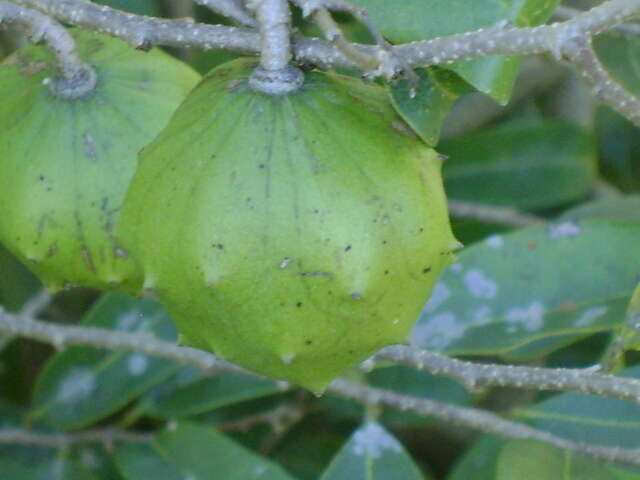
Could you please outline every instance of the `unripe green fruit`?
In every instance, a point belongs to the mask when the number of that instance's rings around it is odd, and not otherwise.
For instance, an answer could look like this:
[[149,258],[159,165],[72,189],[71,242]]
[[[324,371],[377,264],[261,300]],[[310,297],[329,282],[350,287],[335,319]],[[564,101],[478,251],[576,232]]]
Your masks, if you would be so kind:
[[74,30],[80,57],[97,72],[96,88],[76,99],[70,100],[56,95],[50,87],[55,78],[56,69],[51,56],[43,46],[27,46],[0,64],[0,85],[3,91],[0,106],[0,241],[35,272],[52,291],[74,285],[100,288],[114,287],[134,291],[140,287],[141,277],[137,266],[113,235],[126,188],[135,171],[138,153],[166,124],[170,116],[199,78],[189,67],[158,50],[145,53],[133,49],[120,40]]
[[170,311],[185,341],[259,373],[290,380],[318,392],[346,369],[357,364],[383,346],[406,341],[410,329],[425,302],[438,274],[451,262],[450,250],[457,244],[450,229],[437,154],[411,135],[395,114],[382,88],[338,75],[310,72],[302,89],[283,96],[270,96],[250,90],[247,80],[257,62],[243,58],[221,66],[209,73],[179,108],[166,129],[141,154],[140,165],[129,190],[122,215],[121,232],[145,269],[145,287],[154,290]]

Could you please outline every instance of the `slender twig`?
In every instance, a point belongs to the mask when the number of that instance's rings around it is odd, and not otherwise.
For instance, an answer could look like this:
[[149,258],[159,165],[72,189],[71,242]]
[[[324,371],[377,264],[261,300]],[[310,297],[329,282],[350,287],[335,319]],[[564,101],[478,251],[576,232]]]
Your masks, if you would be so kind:
[[[394,53],[391,45],[384,37],[378,28],[371,22],[367,10],[343,0],[326,2],[322,0],[293,0],[302,10],[304,17],[311,17],[324,34],[326,40],[337,48],[343,55],[354,63],[366,79],[373,79],[380,76],[389,79],[394,79],[402,72],[408,77],[413,84],[417,83],[417,75]],[[374,40],[378,48],[370,52],[365,53],[357,45],[350,42],[345,38],[341,28],[331,15],[330,10],[350,13],[366,27]]]
[[261,424],[268,424],[275,433],[280,433],[284,431],[287,425],[291,422],[298,422],[304,415],[304,410],[301,406],[288,402],[278,405],[272,409],[254,414],[234,420],[223,422],[216,425],[217,428],[223,431],[235,431],[246,432],[255,426]]
[[267,71],[279,71],[284,69],[292,58],[290,36],[291,13],[287,0],[251,0],[247,3],[247,7],[254,10],[260,27],[260,41],[261,67]]
[[591,86],[596,97],[603,103],[608,105],[640,127],[640,100],[632,95],[616,82],[611,77],[602,65],[593,50],[590,38],[578,33],[567,32],[567,38],[562,47],[562,54],[570,63],[576,67]]
[[75,44],[72,38],[64,28],[52,18],[37,11],[21,7],[5,1],[0,1],[0,26],[4,23],[16,23],[27,30],[30,39],[34,44],[44,40],[55,57],[61,73],[66,79],[72,79],[83,69],[83,65],[76,53]]
[[241,1],[235,0],[195,0],[197,4],[204,6],[216,13],[218,13],[232,20],[241,25],[249,27],[257,27],[258,25],[257,21],[250,15]]
[[458,380],[468,388],[474,390],[489,386],[515,387],[525,389],[540,390],[571,391],[611,397],[633,401],[640,404],[640,380],[632,378],[624,378],[601,374],[589,369],[574,369],[548,368],[476,363],[451,358],[437,353],[400,345],[394,345],[382,349],[373,359],[378,360],[387,360],[436,375],[445,376]]
[[[561,21],[565,21],[571,19],[580,14],[585,12],[580,10],[565,6],[559,6],[554,13],[554,18]],[[635,36],[640,36],[640,24],[622,24],[614,27],[615,30],[626,35]]]
[[357,65],[359,70],[367,73],[375,71],[379,67],[379,63],[374,56],[368,55],[364,53],[354,45],[345,39],[342,31],[329,12],[326,8],[317,8],[311,12],[311,16],[316,24],[322,31],[326,40],[337,48],[343,55],[351,60]]
[[[450,422],[511,438],[528,438],[535,439],[600,459],[625,463],[640,466],[640,451],[572,442],[540,430],[515,422],[504,419],[494,414],[475,409],[457,407],[425,399],[396,394],[391,391],[372,388],[342,379],[333,382],[328,388],[329,392],[367,404],[388,406],[438,418]],[[169,342],[158,340],[149,335],[117,332],[102,329],[74,326],[59,326],[36,320],[21,318],[5,313],[0,313],[0,332],[50,343],[59,347],[66,345],[83,345],[114,350],[135,351],[193,366],[208,371],[215,368],[228,370],[240,373],[248,373],[246,370],[218,359],[212,354],[186,347],[180,347]],[[620,398],[631,398],[629,391],[636,391],[636,384],[629,390],[629,379],[618,378],[616,383],[601,386],[600,394]],[[591,379],[592,372],[581,372]]]
[[[428,66],[493,55],[553,53],[556,58],[569,60],[583,72],[593,85],[597,96],[629,119],[638,123],[638,101],[605,73],[594,56],[588,56],[589,50],[575,51],[576,39],[581,39],[582,44],[587,44],[590,37],[640,15],[640,3],[636,0],[610,0],[564,22],[528,28],[510,28],[502,26],[390,47],[387,53],[406,69]],[[87,27],[125,39],[138,48],[146,48],[158,44],[170,46],[233,50],[245,53],[257,53],[264,49],[259,35],[252,31],[231,27],[197,24],[182,20],[162,20],[128,14],[79,0],[12,0],[17,3],[33,7],[66,22]],[[339,66],[357,69],[358,65],[332,44],[318,39],[300,38],[294,41],[293,55],[296,60],[327,68]],[[373,56],[383,51],[380,46],[354,45],[366,55]],[[276,57],[280,63],[287,57],[288,48],[282,47]],[[265,1],[282,7],[284,0],[252,0],[261,4]],[[275,28],[279,38],[284,38],[281,28]]]
[[[436,353],[403,346],[392,346],[384,349],[381,354],[386,358],[437,374],[453,377],[474,388],[486,385],[514,386],[544,390],[554,389],[598,394],[604,396],[640,402],[640,380],[595,374],[591,369],[545,369],[539,368],[476,364],[445,357]],[[81,345],[118,350],[135,351],[154,356],[178,361],[206,371],[227,371],[249,374],[245,369],[220,359],[204,351],[159,340],[151,335],[129,333],[89,327],[60,325],[22,317],[0,311],[0,333],[28,338],[52,344],[59,349],[69,345]]]
[[488,223],[518,227],[524,227],[543,222],[544,220],[534,215],[519,211],[513,208],[480,204],[476,203],[449,199],[448,204],[450,213],[454,217],[465,219],[472,219]]
[[603,372],[612,373],[624,368],[624,355],[627,350],[637,347],[640,336],[640,284],[638,284],[633,293],[627,309],[625,322],[614,330],[614,336],[603,356],[600,362],[600,368]]
[[53,297],[45,288],[41,288],[38,292],[27,301],[23,305],[18,314],[23,317],[33,317],[37,316],[47,308],[51,304]]
[[150,441],[153,437],[152,434],[127,431],[112,429],[103,429],[89,430],[72,433],[59,433],[41,432],[17,428],[5,428],[0,430],[0,444],[8,444],[46,447],[63,449],[74,445],[81,444],[96,443],[110,446],[116,443],[130,443]]
[[597,459],[636,466],[640,466],[640,449],[627,449],[616,447],[607,447],[568,440],[519,422],[510,421],[496,414],[476,409],[461,407],[424,398],[411,397],[388,390],[379,389],[343,379],[337,379],[330,386],[330,392],[357,402],[388,407],[401,410],[414,412],[424,416],[434,417],[449,424],[453,424],[474,429],[512,439],[529,439],[541,441],[555,446]]
[[181,363],[191,365],[208,372],[229,371],[240,373],[248,373],[244,369],[220,359],[204,351],[188,347],[183,347],[167,342],[156,339],[153,335],[141,334],[135,334],[89,327],[71,326],[64,326],[11,314],[0,310],[0,333],[27,338],[51,344],[59,350],[71,345],[81,345],[112,350],[133,351],[171,360],[180,359]]
[[[527,28],[513,28],[481,30],[394,46],[393,51],[413,67],[428,66],[465,59],[504,54],[534,54],[557,50],[557,32],[566,27],[576,26],[586,35],[594,35],[617,25],[640,14],[640,4],[635,0],[612,0],[563,23]],[[170,46],[233,50],[246,53],[258,53],[260,49],[259,35],[250,30],[172,20],[164,20],[130,14],[80,0],[13,0],[14,2],[30,6],[62,20],[125,39],[138,48],[160,44]],[[347,67],[356,68],[354,64],[333,46],[321,40],[313,39],[297,39],[294,50],[294,57],[298,60],[328,67]],[[366,53],[374,53],[377,46],[357,45]]]

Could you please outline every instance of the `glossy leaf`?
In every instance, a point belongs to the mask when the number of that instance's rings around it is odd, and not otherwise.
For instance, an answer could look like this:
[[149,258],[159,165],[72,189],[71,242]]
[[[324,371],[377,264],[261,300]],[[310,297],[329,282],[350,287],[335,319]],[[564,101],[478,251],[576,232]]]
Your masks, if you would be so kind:
[[257,398],[281,392],[282,390],[275,381],[250,376],[224,372],[211,376],[204,375],[199,371],[189,368],[185,368],[179,372],[170,380],[149,390],[140,401],[140,408],[145,414],[157,418],[180,418],[200,414],[214,409]]
[[413,91],[409,80],[403,79],[391,84],[390,93],[393,105],[402,118],[408,123],[416,134],[427,144],[433,146],[437,144],[440,136],[440,132],[443,122],[457,98],[471,89],[454,73],[435,68],[417,69],[418,82]]
[[448,195],[455,199],[528,209],[544,208],[567,203],[581,198],[588,194],[593,187],[596,175],[595,152],[592,138],[585,131],[571,124],[553,121],[541,123],[520,123],[508,124],[499,128],[469,135],[441,144],[438,150],[449,157],[444,166],[445,185]]
[[334,459],[322,476],[320,480],[351,480],[355,479],[384,480],[395,478],[406,480],[420,480],[426,478],[420,471],[399,442],[379,424],[374,422],[368,422],[355,431],[347,443]]
[[[47,364],[37,380],[32,417],[61,429],[70,429],[82,427],[113,413],[146,390],[164,379],[179,368],[177,364],[141,354],[115,351],[107,352],[91,348],[73,347],[56,354]],[[137,300],[121,294],[111,293],[104,296],[85,317],[83,325],[129,332],[148,333],[166,340],[176,340],[176,332],[168,316],[156,302],[149,300]]]
[[640,263],[640,224],[628,222],[586,221],[579,222],[564,222],[532,228],[504,235],[494,235],[460,253],[458,263],[447,270],[441,277],[413,332],[413,345],[454,355],[467,354],[500,355],[511,358],[525,358],[544,354],[598,331],[608,330],[623,322],[628,300],[636,284]]
[[640,221],[640,195],[629,195],[618,198],[599,200],[585,203],[567,211],[559,218],[563,220],[604,219],[626,221]]
[[[619,469],[551,446],[546,444],[529,440],[517,440],[507,443],[502,449],[498,459],[496,480],[532,479],[541,480],[556,480],[560,478],[564,480],[613,480],[618,479],[617,472],[622,473]],[[640,478],[640,474],[623,478]]]
[[[396,43],[402,43],[433,38],[485,28],[499,28],[500,22],[507,21],[521,27],[539,24],[547,20],[559,2],[558,0],[475,0],[471,2],[464,0],[404,0],[400,9],[397,3],[386,0],[355,0],[352,2],[367,8],[373,21],[389,39]],[[519,61],[517,57],[494,56],[468,61],[457,62],[448,67],[457,73],[477,89],[490,95],[501,103],[508,101],[518,71]]]
[[[602,445],[635,448],[640,447],[640,437],[637,433],[640,422],[640,411],[636,403],[632,402],[577,393],[563,393],[552,397],[537,404],[515,410],[517,418],[556,435],[572,440]],[[640,367],[635,367],[625,371],[622,375],[636,378],[640,378]]]
[[208,480],[213,479],[236,480],[294,480],[280,467],[238,445],[213,429],[182,422],[175,429],[167,431],[158,436],[149,444],[137,444],[121,445],[116,452],[116,462],[121,472],[127,480]]

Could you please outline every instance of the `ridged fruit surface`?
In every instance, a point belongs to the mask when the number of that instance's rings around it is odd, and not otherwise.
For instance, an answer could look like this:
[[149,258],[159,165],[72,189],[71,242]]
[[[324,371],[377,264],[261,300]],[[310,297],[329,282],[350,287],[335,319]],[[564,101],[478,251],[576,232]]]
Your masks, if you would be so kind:
[[73,32],[81,58],[97,71],[97,87],[81,99],[68,100],[55,96],[47,84],[56,71],[52,58],[44,46],[27,46],[0,64],[0,85],[3,91],[0,106],[0,241],[35,272],[52,291],[75,285],[99,288],[117,287],[129,291],[137,290],[141,279],[137,266],[113,234],[126,189],[136,168],[138,152],[166,125],[170,116],[200,77],[188,67],[157,49],[148,53],[137,51],[119,40],[77,30]]
[[410,134],[393,112],[383,89],[335,74],[309,73],[302,89],[284,96],[270,96],[252,91],[246,82],[256,61],[240,59],[213,69],[187,98],[162,133],[141,154],[139,169],[128,192],[122,217],[122,233],[145,269],[145,288],[154,291],[169,309],[185,342],[255,371],[294,382],[320,393],[342,371],[359,363],[382,346],[405,341],[439,273],[450,261],[455,241],[450,230],[437,155]]

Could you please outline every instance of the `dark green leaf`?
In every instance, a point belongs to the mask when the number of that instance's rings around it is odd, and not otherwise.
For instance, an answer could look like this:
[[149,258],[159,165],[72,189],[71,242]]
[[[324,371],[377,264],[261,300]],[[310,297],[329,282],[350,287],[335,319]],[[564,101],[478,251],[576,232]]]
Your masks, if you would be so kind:
[[194,415],[225,406],[281,392],[282,390],[275,381],[226,372],[220,373],[213,376],[207,376],[196,370],[187,368],[180,371],[169,381],[157,386],[145,394],[140,403],[141,410],[146,414],[158,418],[181,418]]
[[604,177],[625,192],[637,192],[640,188],[640,164],[637,160],[637,153],[640,149],[640,135],[638,135],[638,127],[608,107],[602,107],[597,111],[596,122],[596,130],[601,160],[601,170]]
[[468,91],[469,87],[453,73],[436,68],[416,70],[419,80],[413,93],[408,79],[402,79],[390,85],[391,100],[396,110],[422,140],[430,146],[435,146],[439,140],[442,124],[458,96]]
[[559,218],[562,220],[579,220],[593,218],[626,221],[640,221],[640,195],[630,195],[618,198],[601,200],[585,203],[567,211]]
[[320,480],[352,480],[356,479],[387,480],[394,478],[406,480],[420,480],[425,478],[399,442],[379,424],[374,422],[368,422],[358,429],[334,459],[322,476]]
[[[633,402],[576,393],[564,393],[552,397],[537,404],[515,410],[516,417],[532,424],[537,427],[559,436],[580,442],[584,442],[602,445],[635,448],[640,447],[640,437],[637,432],[640,425],[640,410],[637,404]],[[625,371],[624,376],[640,378],[640,367],[635,367]]]
[[631,93],[640,97],[640,65],[637,60],[640,58],[640,39],[629,35],[623,35],[615,33],[608,33],[596,37],[594,43],[594,47],[603,65],[616,80]]
[[[440,377],[417,371],[411,368],[402,366],[391,366],[376,369],[367,375],[367,381],[370,385],[380,388],[389,389],[402,394],[433,399],[438,401],[460,405],[469,405],[473,397],[460,383],[448,378]],[[390,409],[384,411],[381,417],[381,422],[395,428],[406,428],[422,426],[430,423],[431,419],[415,414]]]
[[417,346],[450,354],[481,354],[520,358],[541,355],[596,332],[610,329],[623,322],[627,304],[637,281],[640,268],[640,223],[586,220],[581,222],[564,222],[526,229],[505,235],[496,235],[463,251],[459,256],[459,261],[443,274],[413,333],[413,343]]
[[505,441],[504,439],[490,435],[485,435],[476,441],[455,466],[447,480],[495,480],[496,476],[497,461],[497,457]]
[[461,200],[528,209],[544,208],[566,203],[582,198],[592,190],[596,176],[595,152],[592,137],[577,126],[562,122],[528,123],[517,122],[496,129],[466,136],[440,144],[439,150],[450,157],[444,167],[445,184],[448,196]]
[[41,288],[41,284],[37,278],[32,274],[14,257],[0,245],[0,305],[9,311],[16,311]]
[[142,15],[153,16],[159,16],[161,12],[157,0],[96,0],[96,3],[100,3],[116,9],[122,10]]
[[556,480],[561,478],[565,480],[615,480],[616,472],[609,466],[539,442],[528,440],[516,440],[507,443],[501,450],[498,460],[496,480],[532,479],[541,480]]
[[149,444],[132,444],[120,446],[116,452],[116,464],[127,480],[210,480],[214,479],[235,480],[292,480],[291,476],[280,467],[236,444],[213,429],[182,422],[173,429],[159,435]]
[[70,450],[55,450],[32,446],[12,446],[0,448],[0,480],[120,480],[121,476],[116,472],[109,457],[102,448],[91,446],[74,447]]
[[[139,353],[117,352],[105,352],[91,348],[73,347],[57,354],[49,361],[38,378],[34,396],[34,405],[31,417],[45,422],[57,428],[64,429],[79,428],[111,414],[154,385],[160,382],[180,367],[169,361],[149,357]],[[136,300],[121,294],[111,293],[105,295],[84,318],[83,325],[131,332],[148,333],[163,339],[176,341],[176,333],[169,317],[156,302],[149,300]]]
[[[467,0],[404,0],[400,9],[397,3],[386,0],[354,0],[355,3],[367,8],[374,23],[380,28],[384,35],[396,43],[402,43],[433,38],[485,28],[498,28],[499,22],[508,21],[521,27],[539,24],[547,20],[559,2],[558,0],[475,0],[471,2]],[[457,73],[477,89],[490,95],[503,104],[508,101],[518,71],[519,61],[516,57],[504,57],[498,56],[458,62],[448,67]]]

